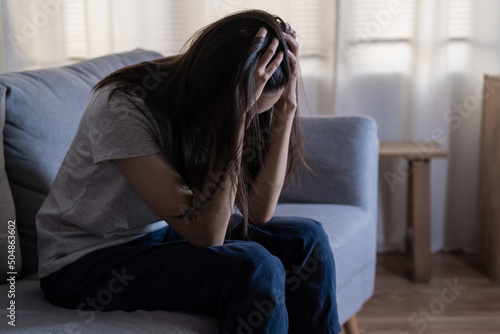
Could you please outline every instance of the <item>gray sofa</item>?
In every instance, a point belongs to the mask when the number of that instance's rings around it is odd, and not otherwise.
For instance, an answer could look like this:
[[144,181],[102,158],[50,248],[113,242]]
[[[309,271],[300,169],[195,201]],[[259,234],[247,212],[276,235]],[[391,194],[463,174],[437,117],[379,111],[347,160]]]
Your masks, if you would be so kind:
[[[161,57],[158,53],[140,50],[107,56],[64,67],[6,74],[0,74],[0,130],[4,132],[0,140],[0,257],[0,332],[25,333],[217,333],[217,322],[214,318],[182,312],[150,311],[79,312],[54,306],[48,303],[40,290],[36,272],[37,266],[35,215],[48,192],[77,128],[81,116],[90,98],[90,88],[107,74],[123,66]],[[336,259],[337,277],[337,293],[340,321],[344,323],[359,311],[365,301],[372,296],[375,279],[378,151],[377,124],[370,118],[358,116],[354,117],[303,117],[302,121],[306,140],[307,159],[316,172],[316,176],[302,169],[297,172],[302,174],[301,189],[285,186],[275,215],[292,215],[307,216],[322,222],[327,233]],[[8,324],[12,319],[13,310],[8,310],[15,301],[15,327]],[[15,267],[7,268],[9,257],[15,260]],[[15,296],[8,293],[14,289]],[[14,286],[12,277],[16,276]]]

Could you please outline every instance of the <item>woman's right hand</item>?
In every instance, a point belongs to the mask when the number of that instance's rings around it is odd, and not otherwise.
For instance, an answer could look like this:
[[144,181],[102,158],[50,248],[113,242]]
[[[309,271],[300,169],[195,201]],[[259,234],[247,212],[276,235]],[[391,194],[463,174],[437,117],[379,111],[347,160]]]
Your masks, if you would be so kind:
[[[272,42],[267,49],[261,56],[258,60],[256,65],[255,72],[255,101],[257,101],[261,95],[267,82],[282,62],[284,56],[282,51],[280,51],[274,60],[270,63],[272,58],[276,52],[279,42],[277,38],[273,38]],[[268,33],[265,27],[261,27],[255,37],[255,40],[260,39],[264,39]]]

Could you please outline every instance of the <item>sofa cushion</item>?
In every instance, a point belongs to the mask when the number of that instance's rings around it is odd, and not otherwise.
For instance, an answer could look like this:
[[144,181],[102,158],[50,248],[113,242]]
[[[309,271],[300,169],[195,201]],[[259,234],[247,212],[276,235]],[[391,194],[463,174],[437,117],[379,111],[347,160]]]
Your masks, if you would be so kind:
[[158,53],[142,50],[136,50],[131,52],[106,56],[63,67],[56,68],[5,74],[0,75],[0,85],[6,88],[5,108],[6,122],[3,136],[5,151],[5,169],[8,176],[16,209],[17,222],[20,236],[22,253],[31,255],[23,257],[23,273],[35,272],[37,268],[35,217],[49,190],[78,127],[80,119],[91,96],[91,88],[103,77],[121,67],[162,57]]
[[[180,334],[218,334],[218,320],[214,318],[192,313],[187,313],[175,311],[151,311],[139,310],[131,312],[121,311],[104,312],[85,310],[80,311],[58,307],[51,304],[46,300],[40,288],[38,279],[34,276],[24,278],[16,283],[16,327],[8,325],[6,306],[2,301],[0,313],[2,320],[0,324],[0,334],[5,332],[19,334],[48,333],[113,334],[159,333]],[[7,295],[7,285],[0,285],[1,301],[6,299],[2,297]]]
[[[21,253],[20,242],[17,230],[15,226],[15,210],[14,203],[5,168],[4,160],[3,139],[2,135],[5,122],[5,112],[4,105],[6,89],[0,86],[0,260],[0,284],[5,282],[7,278],[11,276],[8,272],[17,272],[19,276],[22,270],[21,261]],[[9,255],[13,256],[13,268],[11,266],[12,262],[8,262]],[[15,239],[11,239],[13,235]],[[11,240],[14,240],[13,245]]]

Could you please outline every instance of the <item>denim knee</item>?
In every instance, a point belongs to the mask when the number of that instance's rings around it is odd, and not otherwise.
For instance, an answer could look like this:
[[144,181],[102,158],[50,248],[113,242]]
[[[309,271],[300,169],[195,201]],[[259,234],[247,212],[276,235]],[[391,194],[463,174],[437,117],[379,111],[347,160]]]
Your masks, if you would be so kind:
[[[273,255],[265,248],[257,243],[249,241],[236,241],[224,245],[233,256],[228,263],[232,268],[231,289],[226,287],[225,291],[232,300],[228,305],[229,313],[223,322],[224,326],[232,327],[238,333],[288,333],[288,316],[285,301],[285,288],[286,272],[279,258]],[[237,321],[237,325],[231,323],[231,319]]]
[[285,280],[285,270],[279,258],[273,255],[264,247],[256,242],[248,241],[237,241],[224,245],[231,249],[236,258],[232,265],[244,276],[251,279],[248,284],[257,285],[261,283],[267,286],[270,283],[278,285],[284,284]]
[[303,217],[282,217],[278,216],[273,218],[270,222],[279,226],[285,226],[282,233],[286,238],[295,240],[304,245],[314,245],[317,252],[321,252],[322,255],[328,257],[331,252],[329,237],[325,231],[322,224],[314,219]]

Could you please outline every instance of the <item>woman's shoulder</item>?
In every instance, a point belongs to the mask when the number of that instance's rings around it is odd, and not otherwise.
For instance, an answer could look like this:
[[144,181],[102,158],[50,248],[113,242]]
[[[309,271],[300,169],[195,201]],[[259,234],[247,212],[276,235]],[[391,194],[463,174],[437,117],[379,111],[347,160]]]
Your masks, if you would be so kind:
[[86,113],[88,118],[103,117],[110,117],[114,118],[124,114],[139,114],[150,118],[150,113],[149,109],[142,99],[125,89],[120,87],[115,84],[110,84],[95,90],[87,107]]
[[165,147],[165,141],[169,142],[170,130],[170,125],[166,124],[156,117],[157,115],[147,106],[142,98],[134,94],[129,90],[120,88],[117,84],[110,84],[95,90],[91,101],[84,115],[86,126],[89,130],[96,132],[96,129],[115,129],[115,132],[120,132],[123,137],[132,138],[137,138],[141,132],[147,132],[158,144],[163,150]]
[[93,104],[103,105],[107,105],[117,103],[121,103],[128,104],[132,103],[135,105],[145,103],[138,96],[134,96],[133,93],[115,83],[112,83],[98,88],[93,91],[92,100],[90,101],[95,103]]

